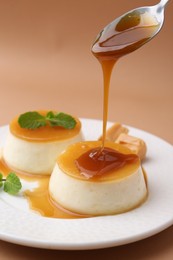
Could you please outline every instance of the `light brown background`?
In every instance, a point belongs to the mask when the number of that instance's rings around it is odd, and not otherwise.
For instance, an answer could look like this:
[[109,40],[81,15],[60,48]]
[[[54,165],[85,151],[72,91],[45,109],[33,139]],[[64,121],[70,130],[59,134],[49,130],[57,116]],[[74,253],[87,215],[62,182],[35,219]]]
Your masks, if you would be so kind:
[[[102,119],[102,77],[100,65],[90,52],[91,45],[97,34],[105,25],[123,13],[138,6],[151,5],[157,2],[152,0],[135,0],[131,1],[125,0],[72,0],[0,0],[0,112],[0,125],[7,124],[16,114],[31,110],[42,109],[54,109],[70,113],[79,117],[94,118]],[[172,19],[173,9],[173,4],[171,0],[167,7],[164,27],[158,36],[149,43],[139,50],[121,59],[114,70],[112,77],[110,93],[109,116],[109,121],[118,121],[153,133],[173,144],[173,54],[172,50],[173,42],[173,23]],[[45,259],[49,257],[62,259],[74,258],[79,259],[95,258],[126,259],[173,259],[173,229],[172,227],[153,237],[130,245],[109,249],[84,252],[67,252],[32,249],[3,242],[0,242],[0,259]]]

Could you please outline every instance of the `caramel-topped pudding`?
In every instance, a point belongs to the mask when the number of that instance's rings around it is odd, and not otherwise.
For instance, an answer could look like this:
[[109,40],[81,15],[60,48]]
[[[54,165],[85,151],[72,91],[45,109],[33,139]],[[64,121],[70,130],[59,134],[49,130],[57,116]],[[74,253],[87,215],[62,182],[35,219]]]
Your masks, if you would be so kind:
[[[69,145],[73,143],[78,142],[82,140],[81,125],[80,121],[75,117],[76,124],[73,129],[69,129],[59,126],[52,126],[49,124],[35,129],[31,129],[23,128],[19,125],[19,116],[10,122],[10,129],[5,146],[3,152],[3,158],[10,167],[20,171],[33,174],[51,174],[56,161],[58,155]],[[39,111],[40,114],[44,116],[49,112],[47,111]]]
[[[82,214],[97,215],[103,215],[120,213],[125,212],[138,206],[144,201],[147,195],[147,189],[145,180],[141,166],[139,157],[126,148],[119,144],[109,142],[105,142],[105,148],[101,149],[101,141],[89,141],[87,142],[80,142],[72,145],[67,148],[66,151],[59,156],[50,179],[49,188],[50,196],[56,203],[71,211]],[[100,154],[97,150],[100,149]]]

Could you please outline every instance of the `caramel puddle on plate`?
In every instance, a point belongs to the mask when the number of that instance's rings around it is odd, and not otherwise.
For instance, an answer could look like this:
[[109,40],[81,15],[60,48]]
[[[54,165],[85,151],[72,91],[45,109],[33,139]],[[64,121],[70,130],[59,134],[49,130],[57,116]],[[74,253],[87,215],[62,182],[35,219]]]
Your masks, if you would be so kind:
[[39,179],[34,178],[39,182],[38,187],[33,190],[34,191],[26,190],[24,194],[28,201],[31,209],[35,211],[40,213],[42,216],[54,218],[62,218],[67,219],[78,218],[87,217],[77,214],[73,213],[59,206],[59,205],[52,201],[51,197],[50,199],[48,188],[49,184],[49,176],[44,176],[46,177],[42,177]]
[[24,196],[27,200],[29,204],[30,209],[31,209],[35,212],[40,213],[40,214],[45,217],[56,218],[68,219],[79,218],[89,217],[88,216],[75,213],[69,211],[56,204],[56,203],[51,200],[48,189],[50,176],[46,175],[47,176],[35,176],[28,174],[23,173],[15,170],[6,165],[2,158],[0,161],[0,170],[3,174],[3,176],[7,176],[10,172],[15,172],[19,178],[24,180],[28,182],[38,182],[38,186],[37,188],[33,188],[33,190],[28,190],[24,191]]

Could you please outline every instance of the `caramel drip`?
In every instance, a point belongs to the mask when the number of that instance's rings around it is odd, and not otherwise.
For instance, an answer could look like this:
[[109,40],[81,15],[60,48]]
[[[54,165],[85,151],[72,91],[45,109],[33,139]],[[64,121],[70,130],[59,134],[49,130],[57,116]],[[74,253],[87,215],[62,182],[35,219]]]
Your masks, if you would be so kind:
[[102,67],[103,72],[104,88],[103,108],[103,122],[102,137],[103,135],[102,142],[102,147],[103,149],[105,145],[106,135],[106,130],[108,115],[108,106],[109,94],[110,80],[113,67],[115,63],[114,59],[113,61],[102,60],[104,61],[102,61],[100,60]]
[[[109,164],[109,161],[112,155],[112,151],[108,151],[105,147],[106,134],[106,130],[108,115],[108,106],[109,94],[110,80],[113,67],[116,62],[123,56],[134,51],[150,40],[151,37],[157,32],[159,25],[158,21],[148,13],[145,11],[132,11],[119,18],[115,20],[104,29],[100,34],[96,40],[92,48],[92,52],[101,64],[103,72],[104,91],[103,110],[103,124],[102,143],[101,147],[97,151],[98,155],[95,154],[95,150],[92,150],[88,153],[83,156],[85,158],[79,158],[77,161],[77,166],[79,170],[83,173],[84,172],[90,176],[95,176],[98,171],[99,175],[104,174],[110,171],[114,165],[114,169],[116,170],[116,165],[111,163],[111,167],[105,167],[105,165]],[[107,156],[102,156],[102,163],[97,167],[100,160],[100,155],[106,152]],[[95,167],[91,168],[91,161],[96,163],[97,170],[95,170]],[[116,157],[120,165],[122,162],[120,157]],[[100,170],[100,166],[104,168]]]
[[50,196],[49,191],[49,177],[44,177],[43,179],[39,180],[39,183],[37,188],[36,188],[32,191],[29,190],[25,191],[24,195],[27,199],[29,203],[31,209],[35,211],[40,213],[42,216],[54,218],[61,218],[66,219],[81,218],[85,216],[68,211],[53,201]]

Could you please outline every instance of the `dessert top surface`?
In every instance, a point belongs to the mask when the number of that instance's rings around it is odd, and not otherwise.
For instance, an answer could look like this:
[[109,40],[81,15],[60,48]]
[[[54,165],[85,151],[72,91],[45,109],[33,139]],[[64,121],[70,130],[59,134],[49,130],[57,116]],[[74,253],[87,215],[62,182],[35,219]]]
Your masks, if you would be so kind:
[[[61,141],[72,138],[73,137],[79,133],[81,129],[81,123],[78,119],[74,117],[75,121],[76,121],[76,125],[73,129],[69,129],[59,126],[53,126],[53,127],[48,124],[45,126],[34,129],[29,129],[23,128],[19,125],[18,120],[19,116],[17,116],[11,121],[10,126],[10,132],[15,136],[21,139],[23,139],[32,142],[46,142]],[[48,111],[37,111],[44,116],[46,115]]]
[[[96,147],[101,147],[101,141],[87,141],[83,142],[80,142],[69,146],[64,153],[63,153],[58,157],[57,162],[58,165],[61,170],[68,175],[69,175],[74,178],[80,179],[86,181],[98,182],[109,181],[119,180],[131,175],[139,169],[140,165],[140,159],[138,158],[135,162],[127,164],[119,169],[113,170],[101,175],[95,176],[90,179],[86,178],[79,170],[76,165],[75,160],[77,159],[83,154],[91,149],[95,148]],[[109,148],[115,149],[117,151],[124,154],[132,154],[132,152],[128,149],[119,144],[118,144],[111,142],[106,142],[105,146]]]

